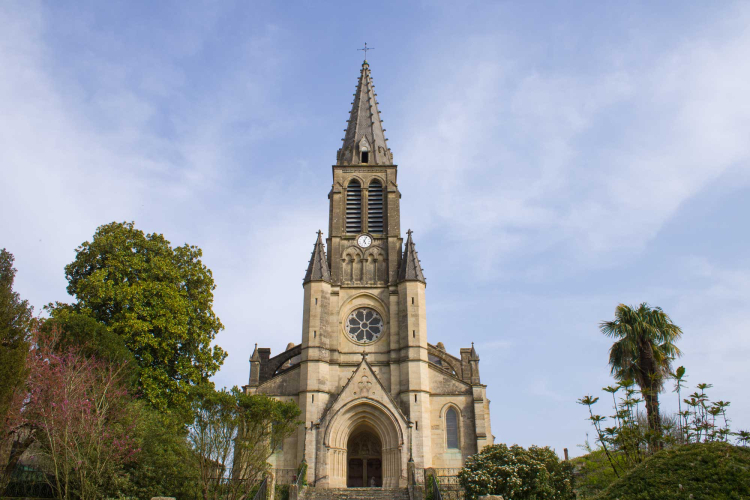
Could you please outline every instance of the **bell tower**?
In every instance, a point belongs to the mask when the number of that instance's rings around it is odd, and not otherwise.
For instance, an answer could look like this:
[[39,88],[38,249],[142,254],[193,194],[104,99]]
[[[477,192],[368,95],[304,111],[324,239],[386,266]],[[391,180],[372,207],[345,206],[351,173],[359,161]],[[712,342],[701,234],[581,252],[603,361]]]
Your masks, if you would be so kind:
[[[333,184],[329,196],[329,226],[327,244],[332,283],[338,285],[354,285],[370,287],[385,286],[396,283],[401,246],[399,205],[400,195],[397,185],[397,167],[393,162],[393,155],[387,144],[369,64],[365,60],[362,65],[342,145],[337,154],[337,161],[333,168]],[[348,247],[366,250],[367,256],[355,250],[346,253]]]

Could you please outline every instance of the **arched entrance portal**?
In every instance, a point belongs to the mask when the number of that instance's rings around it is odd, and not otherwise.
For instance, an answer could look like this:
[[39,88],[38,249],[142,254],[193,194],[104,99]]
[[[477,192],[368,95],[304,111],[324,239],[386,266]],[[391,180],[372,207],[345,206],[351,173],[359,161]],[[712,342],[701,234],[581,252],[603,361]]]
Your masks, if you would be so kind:
[[325,457],[317,476],[322,478],[321,486],[334,488],[370,486],[371,479],[375,478],[375,486],[389,488],[401,487],[406,481],[406,457],[403,452],[405,443],[406,425],[399,416],[380,402],[370,399],[360,398],[336,408],[327,423],[323,442]]
[[365,427],[352,433],[348,441],[347,448],[347,487],[382,487],[382,446],[380,440],[374,431]]

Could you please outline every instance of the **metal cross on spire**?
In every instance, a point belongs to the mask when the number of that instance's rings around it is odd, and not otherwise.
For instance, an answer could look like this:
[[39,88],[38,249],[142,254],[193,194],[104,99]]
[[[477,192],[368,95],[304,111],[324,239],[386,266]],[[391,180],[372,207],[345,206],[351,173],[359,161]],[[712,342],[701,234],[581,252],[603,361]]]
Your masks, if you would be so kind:
[[371,47],[367,47],[367,43],[365,41],[364,46],[364,48],[358,49],[356,50],[360,51],[364,51],[365,55],[365,60],[367,60],[367,51],[369,50],[373,50],[375,49]]

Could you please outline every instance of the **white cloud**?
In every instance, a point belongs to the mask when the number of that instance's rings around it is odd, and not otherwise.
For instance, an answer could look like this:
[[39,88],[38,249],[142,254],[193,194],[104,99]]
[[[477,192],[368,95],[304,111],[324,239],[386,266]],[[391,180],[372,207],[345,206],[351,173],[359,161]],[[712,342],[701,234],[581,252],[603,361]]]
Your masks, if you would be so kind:
[[417,73],[432,84],[430,100],[407,98],[405,149],[398,159],[410,168],[401,177],[419,179],[420,190],[412,204],[419,207],[419,226],[449,230],[442,233],[481,244],[464,246],[475,265],[475,277],[495,279],[507,263],[503,257],[538,254],[552,247],[568,256],[569,264],[577,268],[597,263],[608,267],[626,255],[642,251],[685,201],[693,197],[724,172],[734,168],[750,169],[750,107],[744,82],[750,81],[750,34],[744,28],[750,16],[745,8],[730,22],[719,21],[725,33],[688,39],[665,53],[636,53],[645,42],[625,41],[609,58],[597,51],[607,63],[597,63],[585,71],[575,68],[542,70],[522,63],[523,50],[506,42],[507,50],[498,55],[499,37],[482,36],[482,46],[471,39],[438,55],[440,63],[430,57]]

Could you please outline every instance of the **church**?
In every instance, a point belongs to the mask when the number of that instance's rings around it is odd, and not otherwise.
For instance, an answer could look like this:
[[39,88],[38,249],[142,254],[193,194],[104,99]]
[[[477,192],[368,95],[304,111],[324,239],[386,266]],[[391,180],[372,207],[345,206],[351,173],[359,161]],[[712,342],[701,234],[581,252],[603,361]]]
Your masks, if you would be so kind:
[[369,487],[400,488],[407,486],[407,472],[410,462],[415,469],[461,467],[467,458],[493,443],[486,387],[480,381],[479,358],[473,346],[461,348],[458,357],[447,352],[441,343],[428,343],[425,279],[411,231],[407,231],[404,243],[400,221],[400,193],[397,180],[398,170],[384,134],[369,64],[363,61],[343,143],[332,168],[333,184],[329,194],[328,238],[319,231],[304,279],[302,335],[299,343],[289,343],[285,352],[272,356],[270,349],[256,347],[251,357],[249,383],[244,388],[247,394],[261,393],[300,405],[302,425],[276,449],[270,460],[279,482],[289,482],[303,459],[308,463],[307,482],[319,488]]

